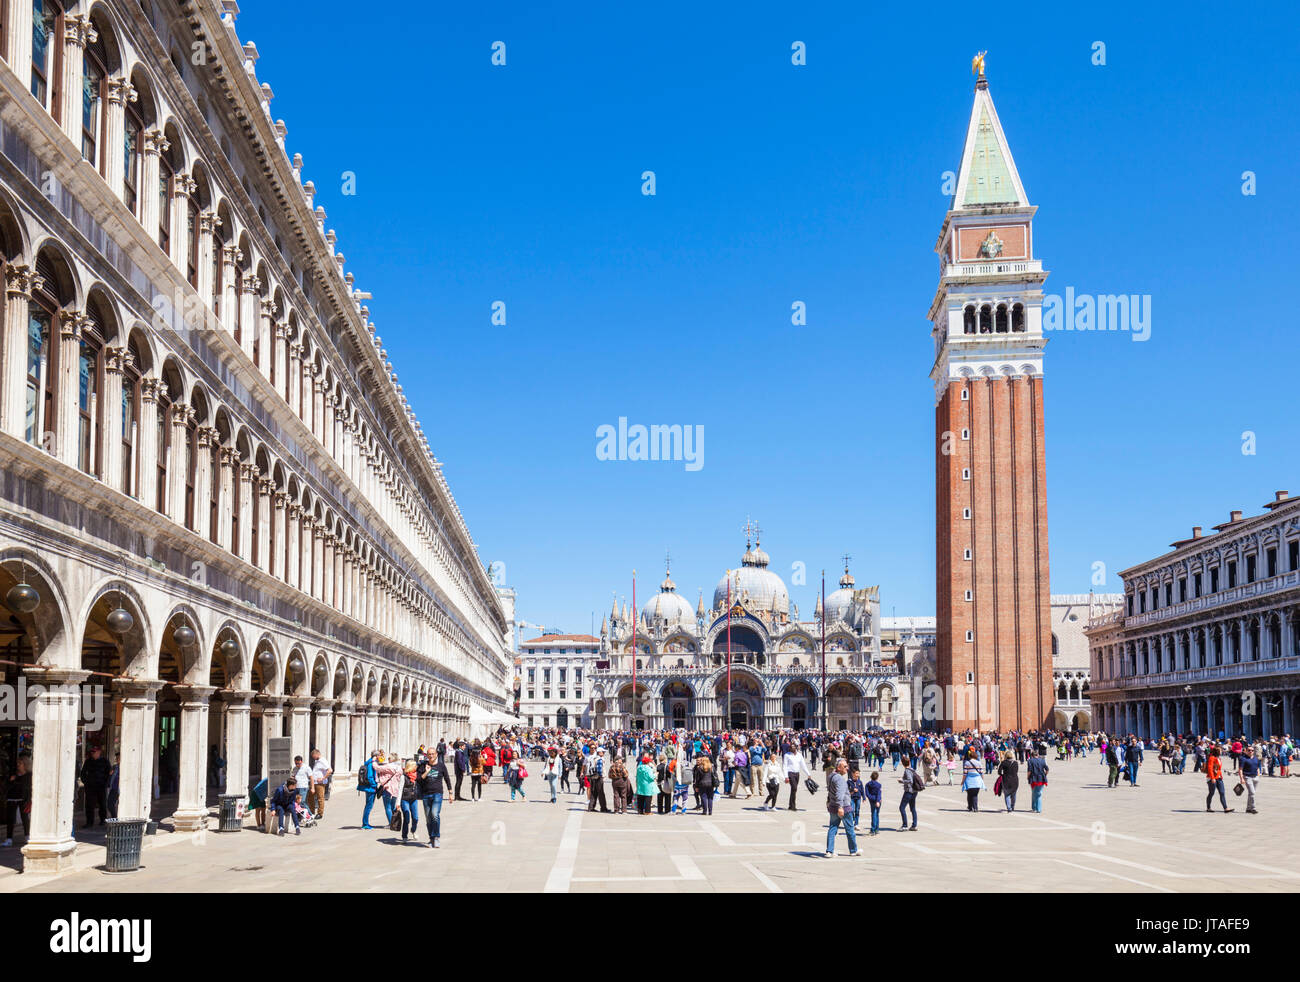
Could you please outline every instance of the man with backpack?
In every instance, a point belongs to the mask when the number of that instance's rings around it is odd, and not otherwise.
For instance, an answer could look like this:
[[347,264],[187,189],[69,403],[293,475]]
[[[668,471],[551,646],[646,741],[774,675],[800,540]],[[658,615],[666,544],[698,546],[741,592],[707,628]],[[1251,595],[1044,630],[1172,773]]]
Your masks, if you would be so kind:
[[905,755],[900,758],[904,769],[900,781],[903,790],[899,808],[902,821],[900,831],[908,829],[907,818],[907,812],[910,807],[911,813],[911,823],[910,830],[917,831],[917,815],[915,802],[918,793],[923,790],[925,786],[922,777],[911,765],[910,757]]
[[604,787],[606,749],[601,747],[587,758],[586,775],[590,784],[590,793],[588,811],[594,812],[599,801],[601,813],[609,813],[610,809],[607,804]]
[[357,791],[365,794],[365,802],[362,818],[362,829],[369,830],[373,828],[369,823],[371,811],[378,791],[378,784],[375,769],[375,761],[379,754],[377,750],[360,766],[357,777]]

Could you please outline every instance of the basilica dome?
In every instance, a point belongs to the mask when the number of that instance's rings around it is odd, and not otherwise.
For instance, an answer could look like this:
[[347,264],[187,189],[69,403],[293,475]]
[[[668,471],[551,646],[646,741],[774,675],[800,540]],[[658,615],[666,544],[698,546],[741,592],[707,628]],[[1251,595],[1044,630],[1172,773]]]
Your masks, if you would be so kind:
[[668,629],[680,627],[693,631],[696,625],[696,615],[689,602],[675,591],[675,585],[666,570],[665,578],[660,587],[660,592],[648,601],[642,609],[642,622],[649,627],[654,627],[661,623]]
[[[787,588],[780,576],[767,568],[769,559],[760,544],[756,543],[753,549],[748,546],[742,560],[742,567],[734,573],[731,579],[731,599],[733,603],[746,599],[753,610],[784,615],[789,614],[789,597]],[[715,588],[712,607],[716,610],[726,608],[728,594],[728,577],[724,574]]]
[[825,604],[825,618],[827,624],[832,624],[838,620],[843,620],[846,624],[850,624],[849,617],[853,604],[854,587],[855,581],[846,566],[845,571],[839,582],[840,588],[827,596]]

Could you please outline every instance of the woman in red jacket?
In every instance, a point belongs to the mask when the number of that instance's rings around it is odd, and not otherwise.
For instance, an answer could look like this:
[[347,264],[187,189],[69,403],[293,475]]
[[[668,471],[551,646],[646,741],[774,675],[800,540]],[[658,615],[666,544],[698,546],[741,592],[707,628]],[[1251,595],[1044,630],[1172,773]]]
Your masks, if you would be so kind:
[[1223,768],[1219,756],[1219,747],[1212,745],[1209,749],[1205,768],[1207,787],[1206,812],[1212,811],[1211,805],[1216,790],[1217,790],[1224,812],[1228,813],[1234,810],[1227,806],[1223,777]]
[[492,770],[496,763],[496,754],[491,742],[487,742],[484,746],[482,752],[483,775],[482,782],[484,784],[488,783],[492,775]]

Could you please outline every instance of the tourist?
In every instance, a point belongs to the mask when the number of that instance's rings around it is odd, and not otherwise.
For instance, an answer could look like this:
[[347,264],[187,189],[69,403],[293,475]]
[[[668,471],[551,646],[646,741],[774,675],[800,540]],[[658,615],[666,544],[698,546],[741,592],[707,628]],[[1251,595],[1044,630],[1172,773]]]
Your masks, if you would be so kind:
[[879,820],[883,794],[883,789],[879,781],[879,771],[872,771],[870,779],[865,786],[864,791],[871,810],[871,826],[869,834],[873,836],[879,834]]
[[746,798],[752,797],[753,793],[750,782],[749,754],[743,745],[733,750],[733,765],[735,773],[735,782],[732,787],[732,798],[737,797],[736,792],[743,786]]
[[849,856],[860,856],[857,845],[856,832],[852,821],[844,822],[846,815],[851,815],[853,806],[847,778],[848,764],[844,759],[839,759],[834,769],[828,774],[826,792],[829,823],[828,827],[825,857],[833,858],[836,836],[839,828],[843,823],[849,842]]
[[783,768],[786,774],[785,781],[790,787],[788,810],[797,811],[796,804],[797,792],[801,778],[812,778],[804,754],[798,752],[792,747],[790,752],[785,753],[783,757]]
[[6,837],[2,846],[7,848],[13,845],[13,838],[15,821],[20,819],[25,839],[30,839],[32,787],[31,755],[25,752],[18,755],[14,772],[7,777],[5,791],[5,807]]
[[296,835],[301,835],[300,818],[296,806],[298,802],[298,791],[296,778],[291,775],[287,780],[278,787],[271,797],[270,805],[277,818],[278,826],[278,835],[282,837],[285,833],[285,819],[288,814],[292,819]]
[[300,755],[295,755],[293,773],[295,780],[300,803],[306,806],[306,801],[311,785],[311,770],[304,764],[304,758]]
[[375,798],[379,790],[376,769],[376,763],[380,756],[380,751],[374,750],[358,772],[357,790],[365,794],[365,804],[363,808],[362,823],[362,829],[369,830],[373,828],[370,824],[370,817]]
[[557,803],[557,781],[562,781],[564,786],[568,784],[569,767],[566,759],[560,755],[557,747],[552,746],[547,749],[547,755],[543,763],[543,777],[550,786],[550,803]]
[[1125,761],[1128,779],[1131,787],[1138,787],[1138,775],[1139,767],[1143,759],[1143,750],[1140,742],[1134,737],[1130,737],[1129,741],[1125,748]]
[[963,764],[963,777],[962,788],[967,797],[967,812],[978,812],[978,793],[985,788],[980,769],[979,760],[975,748],[971,748]]
[[314,748],[309,752],[312,761],[311,778],[311,791],[308,804],[317,820],[323,818],[326,795],[333,772],[328,761],[322,754],[320,750]]
[[617,751],[610,765],[609,776],[610,785],[613,795],[613,814],[626,814],[627,805],[631,784],[631,780],[623,757],[618,755]]
[[1006,813],[1014,812],[1019,781],[1019,764],[1014,758],[1012,751],[1008,750],[1004,754],[998,772],[998,784],[995,788],[995,793],[1000,793],[1004,799]]
[[394,830],[395,821],[399,816],[400,803],[404,780],[404,772],[400,761],[394,758],[391,762],[381,750],[375,766],[376,781],[381,790],[387,818],[387,823],[390,830]]
[[1108,770],[1107,788],[1114,788],[1118,786],[1120,767],[1120,748],[1112,742],[1106,746],[1103,757]]
[[1040,755],[1036,749],[1030,752],[1027,767],[1032,792],[1031,803],[1031,811],[1038,813],[1042,812],[1042,799],[1043,791],[1047,784],[1047,776],[1050,768],[1044,756]]
[[485,769],[482,756],[482,750],[477,739],[469,749],[468,759],[471,784],[471,800],[476,802],[481,800]]
[[1227,806],[1223,775],[1223,768],[1219,756],[1219,749],[1217,745],[1211,745],[1208,749],[1205,770],[1207,785],[1206,812],[1212,812],[1212,803],[1215,792],[1217,791],[1224,813],[1235,811]]
[[439,848],[440,829],[440,814],[445,795],[450,790],[451,780],[443,758],[440,753],[435,760],[429,760],[427,756],[418,763],[417,770],[418,795],[423,803],[431,848]]
[[902,787],[902,792],[899,809],[902,820],[900,831],[908,830],[908,822],[907,813],[910,808],[911,820],[910,830],[916,831],[917,827],[917,820],[916,801],[917,795],[924,787],[924,781],[911,766],[910,756],[905,755],[900,758],[904,768],[903,773],[899,780]]
[[496,763],[496,751],[491,740],[485,741],[480,749],[481,775],[480,781],[481,785],[485,785],[489,783]]
[[854,832],[858,830],[859,824],[861,804],[865,791],[858,766],[852,766],[850,771],[849,784],[849,790],[852,803],[852,815]]
[[775,810],[782,780],[781,768],[774,754],[768,754],[765,759],[761,773],[761,782],[767,793],[763,808],[767,810]]
[[707,756],[701,756],[697,761],[693,773],[693,783],[703,815],[712,815],[713,811],[714,796],[717,789],[717,774]]
[[104,825],[107,817],[107,802],[106,798],[111,772],[110,764],[103,756],[103,751],[101,745],[95,744],[90,747],[89,756],[83,763],[80,776],[84,789],[85,828],[90,828],[96,824],[95,818],[98,811],[98,825]]
[[686,815],[686,797],[691,785],[692,777],[686,748],[680,742],[672,765],[673,781],[673,813],[682,815]]
[[635,790],[637,801],[637,813],[642,816],[651,814],[652,801],[657,790],[657,778],[656,771],[649,754],[645,754],[641,758],[635,772]]
[[1246,813],[1251,814],[1257,814],[1256,803],[1260,770],[1260,762],[1254,746],[1249,745],[1244,748],[1239,765],[1240,782],[1245,788],[1247,796]]
[[672,766],[668,759],[667,753],[660,751],[657,756],[656,771],[656,786],[657,790],[656,803],[656,813],[662,815],[669,812],[673,795],[674,781],[672,774]]
[[589,783],[589,800],[588,811],[595,811],[598,802],[602,813],[609,813],[604,790],[605,762],[606,749],[601,747],[588,757],[586,765],[586,777]]
[[506,783],[510,790],[510,801],[516,801],[516,791],[520,798],[526,800],[526,796],[523,789],[523,781],[526,776],[526,771],[521,760],[516,756],[512,754],[509,762],[503,765]]
[[419,801],[419,791],[417,781],[418,768],[415,760],[407,760],[401,770],[401,783],[398,793],[401,811],[401,838],[403,842],[408,841],[408,830],[411,837],[415,836],[418,825]]
[[463,779],[470,770],[469,751],[465,742],[461,740],[456,742],[453,763],[455,778],[455,785],[453,799],[458,801],[461,797]]

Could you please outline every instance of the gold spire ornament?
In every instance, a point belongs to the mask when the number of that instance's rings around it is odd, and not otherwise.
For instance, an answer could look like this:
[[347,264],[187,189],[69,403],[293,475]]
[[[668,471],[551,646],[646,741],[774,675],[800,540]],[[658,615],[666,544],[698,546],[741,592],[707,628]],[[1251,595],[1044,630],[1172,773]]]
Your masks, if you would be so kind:
[[980,77],[984,77],[985,57],[988,51],[981,51],[973,57],[971,65],[972,74],[975,74]]

